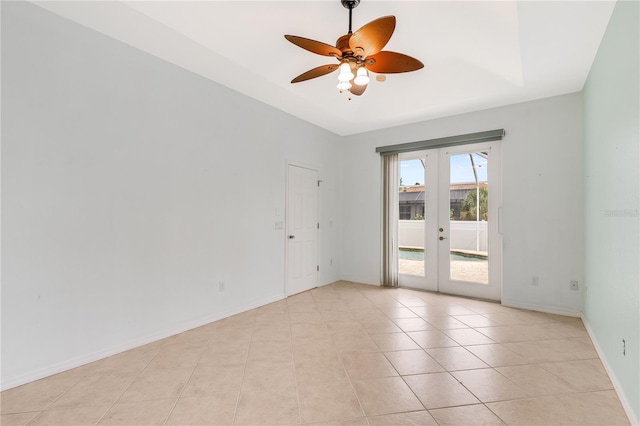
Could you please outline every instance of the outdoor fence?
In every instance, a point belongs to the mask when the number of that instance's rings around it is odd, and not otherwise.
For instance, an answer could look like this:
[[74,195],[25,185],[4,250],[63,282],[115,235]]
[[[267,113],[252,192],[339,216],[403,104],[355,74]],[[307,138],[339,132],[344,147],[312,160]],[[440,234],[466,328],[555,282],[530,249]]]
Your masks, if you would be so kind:
[[[450,246],[451,250],[488,251],[488,223],[485,221],[450,221]],[[424,220],[399,220],[399,247],[424,247]]]

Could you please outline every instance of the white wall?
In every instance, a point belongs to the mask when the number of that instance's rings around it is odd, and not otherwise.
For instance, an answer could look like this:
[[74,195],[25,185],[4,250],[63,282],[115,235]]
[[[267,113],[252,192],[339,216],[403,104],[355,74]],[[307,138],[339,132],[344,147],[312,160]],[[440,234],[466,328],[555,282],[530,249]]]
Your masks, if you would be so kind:
[[[323,184],[320,190],[320,284],[339,279],[339,171],[335,158],[339,139],[332,134],[135,49],[52,14],[29,3],[2,2],[2,387],[10,387],[200,324],[280,298],[284,295],[284,230],[275,231],[275,222],[284,220],[286,164],[288,160],[318,167]],[[218,282],[225,281],[226,291],[218,293]]]
[[[585,146],[584,158],[585,214],[585,321],[614,382],[622,396],[623,403],[635,425],[640,419],[640,219],[640,105],[639,64],[640,42],[639,23],[640,8],[638,2],[617,2],[584,89],[584,124]],[[622,339],[626,341],[626,355],[622,350]]]
[[[507,132],[502,144],[504,263],[502,300],[504,304],[578,315],[582,308],[582,293],[569,288],[570,279],[582,282],[582,147],[581,94],[576,93],[556,97],[345,137],[341,182],[346,187],[357,185],[358,191],[343,193],[342,278],[376,285],[380,284],[381,252],[381,160],[374,147],[502,128]],[[531,286],[533,276],[539,276],[539,286]],[[531,223],[527,228],[521,223]]]

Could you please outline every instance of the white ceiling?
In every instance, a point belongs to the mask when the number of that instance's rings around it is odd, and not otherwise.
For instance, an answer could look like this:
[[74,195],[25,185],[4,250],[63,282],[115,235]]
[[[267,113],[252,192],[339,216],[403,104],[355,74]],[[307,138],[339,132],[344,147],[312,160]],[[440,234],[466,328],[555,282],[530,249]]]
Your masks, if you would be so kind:
[[313,67],[333,63],[334,59],[313,54],[286,41],[283,34],[297,35],[331,44],[348,30],[348,11],[336,0],[312,1],[45,1],[33,2],[52,11],[340,135],[345,135],[572,92],[582,89],[614,6],[615,1],[385,1],[363,0],[353,13],[354,30],[381,16],[396,15],[396,31],[385,49],[405,53],[422,61],[426,67],[415,72],[389,75],[384,83],[373,80],[362,97],[338,93],[336,73],[291,85],[292,78]]

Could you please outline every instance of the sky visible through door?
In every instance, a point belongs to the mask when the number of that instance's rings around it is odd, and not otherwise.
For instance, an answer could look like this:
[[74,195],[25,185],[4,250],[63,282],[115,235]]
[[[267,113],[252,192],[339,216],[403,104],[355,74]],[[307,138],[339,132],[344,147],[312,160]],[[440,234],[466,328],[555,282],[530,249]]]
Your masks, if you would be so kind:
[[[404,160],[401,162],[400,173],[401,185],[407,186],[424,185],[424,169],[422,163],[418,158],[411,160]],[[463,156],[456,156],[452,157],[451,170],[451,183],[475,183],[475,179],[470,159],[468,155]],[[487,159],[474,153],[473,156],[477,169],[479,182],[487,182]]]

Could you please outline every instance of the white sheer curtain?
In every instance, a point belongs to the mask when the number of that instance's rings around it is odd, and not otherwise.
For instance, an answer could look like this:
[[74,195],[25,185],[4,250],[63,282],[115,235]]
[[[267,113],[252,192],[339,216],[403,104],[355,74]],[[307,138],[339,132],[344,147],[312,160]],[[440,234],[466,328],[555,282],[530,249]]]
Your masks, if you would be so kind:
[[398,154],[382,155],[383,161],[383,286],[398,287],[398,230],[399,208],[399,197],[398,193],[399,185]]

